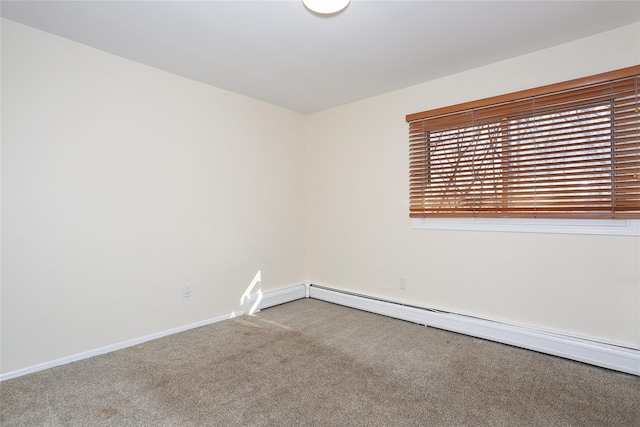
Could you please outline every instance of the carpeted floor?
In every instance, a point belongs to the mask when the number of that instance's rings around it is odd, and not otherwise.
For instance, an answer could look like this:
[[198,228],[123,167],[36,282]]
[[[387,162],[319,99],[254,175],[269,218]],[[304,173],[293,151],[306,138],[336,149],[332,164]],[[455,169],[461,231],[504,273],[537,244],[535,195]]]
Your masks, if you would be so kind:
[[8,426],[366,426],[640,426],[640,377],[633,376],[516,348],[422,326],[311,299],[305,299],[267,309],[254,316],[241,317],[163,338],[119,351],[10,380],[0,383],[0,425]]

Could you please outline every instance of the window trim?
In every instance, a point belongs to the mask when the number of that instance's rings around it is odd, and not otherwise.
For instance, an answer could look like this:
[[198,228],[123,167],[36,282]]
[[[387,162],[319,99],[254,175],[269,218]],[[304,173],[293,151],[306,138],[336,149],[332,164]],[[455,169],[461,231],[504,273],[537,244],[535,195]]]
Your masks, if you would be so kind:
[[640,220],[636,219],[566,219],[544,218],[501,218],[479,217],[459,217],[455,218],[431,217],[429,218],[412,218],[412,228],[418,230],[477,231],[559,234],[602,235],[625,236],[640,236]]

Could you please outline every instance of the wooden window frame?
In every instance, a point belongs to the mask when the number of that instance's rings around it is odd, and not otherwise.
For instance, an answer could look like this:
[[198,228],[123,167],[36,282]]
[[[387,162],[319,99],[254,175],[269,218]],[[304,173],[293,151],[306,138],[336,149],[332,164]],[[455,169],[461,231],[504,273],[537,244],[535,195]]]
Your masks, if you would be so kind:
[[[640,219],[640,116],[639,107],[640,65],[606,73],[409,115],[405,117],[410,126],[410,194],[412,218],[462,218],[466,217],[495,218]],[[537,171],[530,188],[521,183],[516,189],[518,198],[510,198],[508,181],[515,174],[511,168],[494,165],[522,160],[517,153],[506,151],[504,144],[514,135],[505,129],[515,121],[514,117],[526,110],[533,123],[526,132],[533,134],[548,124],[549,111],[559,114],[567,113],[572,126],[580,125],[578,113],[589,114],[583,105],[599,103],[612,117],[600,114],[593,117],[602,117],[594,131],[603,134],[596,141],[602,158],[608,161],[606,172],[599,172],[602,176],[610,174],[610,190],[605,186],[599,190],[603,195],[593,196],[589,184],[584,184],[587,196],[579,196],[580,191],[575,189],[577,177],[570,185],[562,182],[539,185],[541,175]],[[570,140],[566,145],[561,142],[544,149],[535,148],[533,152],[537,157],[523,174],[528,177],[532,169],[543,170],[540,165],[546,155],[558,164],[558,180],[566,180],[565,164],[577,169],[602,159],[590,160],[589,151]],[[437,172],[450,172],[449,164],[442,161],[455,160],[458,164],[470,161],[462,154],[468,146],[474,150],[474,159],[464,172],[450,173],[446,191],[452,188],[457,191],[455,180],[478,181],[480,190],[464,193],[475,205],[465,200],[436,204],[432,201],[444,194],[443,200],[452,196],[437,189]],[[462,133],[475,128],[475,135],[464,138],[444,135],[440,144],[440,166],[434,149],[438,135],[458,132]],[[502,130],[502,135],[494,138],[487,133],[481,135],[476,128],[486,124]],[[475,150],[486,150],[484,169],[475,164]],[[538,201],[545,191],[553,193],[552,202]],[[620,104],[625,108],[623,120],[617,117]],[[625,83],[625,92],[615,92],[615,86]],[[610,122],[611,130],[608,134],[599,131]],[[476,177],[483,171],[490,177],[484,181]],[[522,208],[518,207],[522,200],[535,198],[535,202],[525,202]],[[550,155],[550,150],[559,150],[562,156]],[[595,181],[589,176],[578,184]],[[451,147],[451,157],[447,154],[446,143]],[[584,207],[575,205],[584,201],[580,197],[586,198]],[[493,150],[493,164],[487,146]],[[611,193],[611,203],[606,201],[607,193]],[[606,200],[591,203],[590,198]],[[541,204],[533,208],[525,203]],[[494,187],[495,198],[490,194]],[[598,177],[604,182],[609,178]],[[580,157],[580,163],[572,157]]]

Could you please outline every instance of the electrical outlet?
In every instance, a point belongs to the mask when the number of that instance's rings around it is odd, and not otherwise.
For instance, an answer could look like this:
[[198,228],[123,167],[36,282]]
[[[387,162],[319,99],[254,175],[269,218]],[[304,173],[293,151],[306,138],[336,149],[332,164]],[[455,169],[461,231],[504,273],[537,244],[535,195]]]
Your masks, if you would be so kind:
[[190,285],[186,284],[184,286],[183,284],[182,295],[182,296],[186,298],[186,297],[190,297],[191,295]]
[[399,281],[399,288],[402,290],[406,290],[406,280],[404,278],[400,278]]

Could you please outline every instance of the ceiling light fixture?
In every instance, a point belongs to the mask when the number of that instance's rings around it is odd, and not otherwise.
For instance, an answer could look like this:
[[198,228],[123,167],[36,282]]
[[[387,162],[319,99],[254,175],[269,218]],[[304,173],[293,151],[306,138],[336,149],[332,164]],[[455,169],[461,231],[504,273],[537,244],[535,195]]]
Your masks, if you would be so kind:
[[321,14],[331,14],[336,13],[342,10],[347,7],[351,0],[303,0],[304,5],[313,12]]

